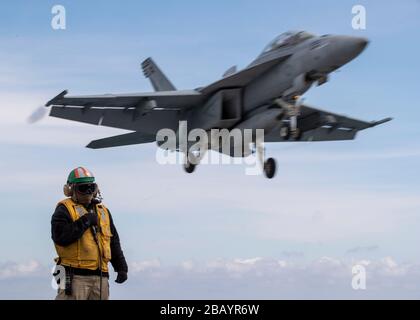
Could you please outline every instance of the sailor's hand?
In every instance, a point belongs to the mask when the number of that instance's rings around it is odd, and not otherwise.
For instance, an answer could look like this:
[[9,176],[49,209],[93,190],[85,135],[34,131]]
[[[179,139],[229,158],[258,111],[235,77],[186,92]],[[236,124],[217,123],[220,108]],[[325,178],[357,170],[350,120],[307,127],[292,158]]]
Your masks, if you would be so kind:
[[119,284],[121,284],[125,282],[128,278],[127,272],[121,271],[120,272],[119,271],[116,279],[115,282]]
[[90,212],[85,215],[88,222],[89,226],[94,226],[98,225],[98,217],[96,213],[94,212]]

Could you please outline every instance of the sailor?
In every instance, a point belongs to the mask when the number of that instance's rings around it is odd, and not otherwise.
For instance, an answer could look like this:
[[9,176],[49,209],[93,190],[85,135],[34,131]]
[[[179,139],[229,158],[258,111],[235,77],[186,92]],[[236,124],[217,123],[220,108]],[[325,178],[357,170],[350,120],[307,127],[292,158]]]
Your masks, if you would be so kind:
[[85,168],[79,167],[70,172],[63,190],[66,198],[58,203],[51,221],[52,238],[58,255],[56,259],[57,267],[54,275],[60,283],[56,300],[109,300],[109,274],[108,263],[110,262],[117,274],[116,283],[124,283],[127,279],[128,267],[120,243],[119,237],[109,210],[101,201],[100,193],[93,174]]

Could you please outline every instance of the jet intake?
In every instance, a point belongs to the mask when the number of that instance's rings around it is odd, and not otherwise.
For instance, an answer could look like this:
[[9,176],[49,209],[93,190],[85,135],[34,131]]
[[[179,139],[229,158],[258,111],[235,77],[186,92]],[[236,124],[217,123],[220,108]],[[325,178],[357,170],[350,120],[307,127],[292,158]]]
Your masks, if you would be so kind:
[[329,78],[327,74],[318,72],[316,71],[311,71],[306,74],[306,80],[309,82],[317,82],[317,85],[320,86],[328,82]]
[[196,108],[189,117],[188,122],[191,129],[198,128],[206,130],[214,128],[230,128],[240,121],[242,114],[242,94],[241,89],[226,89],[217,92],[207,101],[203,108]]

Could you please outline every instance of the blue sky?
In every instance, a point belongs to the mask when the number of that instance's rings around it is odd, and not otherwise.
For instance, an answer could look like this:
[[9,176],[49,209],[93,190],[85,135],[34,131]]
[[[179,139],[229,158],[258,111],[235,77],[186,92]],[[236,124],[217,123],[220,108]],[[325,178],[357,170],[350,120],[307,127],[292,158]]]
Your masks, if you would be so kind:
[[[87,166],[96,174],[106,201],[112,212],[121,236],[128,261],[133,264],[133,279],[127,287],[114,288],[117,298],[148,297],[146,292],[136,287],[136,279],[150,283],[150,289],[162,287],[156,274],[176,274],[172,290],[207,298],[212,277],[191,278],[191,288],[182,287],[186,271],[199,273],[197,265],[213,266],[212,261],[219,261],[225,271],[235,266],[252,265],[256,273],[261,268],[266,280],[290,279],[290,274],[277,274],[268,261],[281,260],[292,267],[301,264],[311,270],[320,266],[316,262],[326,257],[339,261],[343,270],[359,259],[368,260],[382,278],[374,283],[389,281],[382,270],[405,271],[402,283],[411,277],[420,258],[416,245],[420,240],[419,157],[419,58],[420,3],[414,0],[381,2],[377,1],[238,1],[111,1],[106,3],[98,1],[17,1],[1,4],[0,17],[0,106],[2,114],[0,132],[2,179],[0,197],[3,207],[0,260],[0,282],[16,284],[16,291],[0,288],[0,298],[18,297],[31,298],[19,284],[26,272],[42,283],[55,255],[50,237],[49,221],[55,205],[62,197],[61,189],[69,170],[80,165]],[[26,118],[35,109],[66,88],[75,94],[90,94],[151,91],[150,83],[141,74],[140,62],[151,55],[179,89],[194,88],[217,80],[231,65],[246,66],[275,35],[290,29],[301,29],[320,34],[328,33],[358,35],[369,38],[370,44],[362,55],[332,75],[330,83],[306,93],[307,104],[368,120],[376,120],[389,116],[396,118],[392,123],[360,133],[356,141],[338,143],[269,145],[267,152],[278,160],[278,176],[272,181],[245,175],[242,166],[201,166],[193,176],[186,175],[179,166],[159,166],[155,161],[155,145],[137,146],[98,151],[83,148],[89,141],[125,131],[85,125],[48,118],[34,125],[27,125]],[[322,281],[310,288],[298,275],[296,290],[285,291],[283,297],[323,297]],[[395,280],[390,291],[373,290],[365,297],[419,297],[420,292],[408,289]],[[359,32],[351,28],[351,7],[361,3],[367,8],[367,29]],[[56,4],[64,5],[67,12],[67,29],[59,32],[51,28],[51,7]],[[276,287],[267,288],[254,281],[247,285],[256,297],[275,297]],[[240,281],[224,288],[223,297],[240,297]],[[355,294],[349,287],[338,285],[329,289],[346,298]],[[38,297],[51,298],[55,293],[46,287]],[[165,297],[164,290],[156,289],[151,297]],[[330,281],[328,268],[319,267],[324,272],[321,278]]]

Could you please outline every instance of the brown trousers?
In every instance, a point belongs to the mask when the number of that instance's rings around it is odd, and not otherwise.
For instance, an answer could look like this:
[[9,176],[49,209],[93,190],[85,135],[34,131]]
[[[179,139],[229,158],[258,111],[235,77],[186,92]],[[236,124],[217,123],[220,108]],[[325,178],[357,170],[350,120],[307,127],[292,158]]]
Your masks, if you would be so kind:
[[[100,276],[82,276],[74,275],[72,285],[72,295],[70,296],[66,295],[64,290],[58,288],[58,293],[55,299],[58,300],[100,300]],[[109,300],[109,285],[108,278],[104,277],[102,279],[102,300]]]

